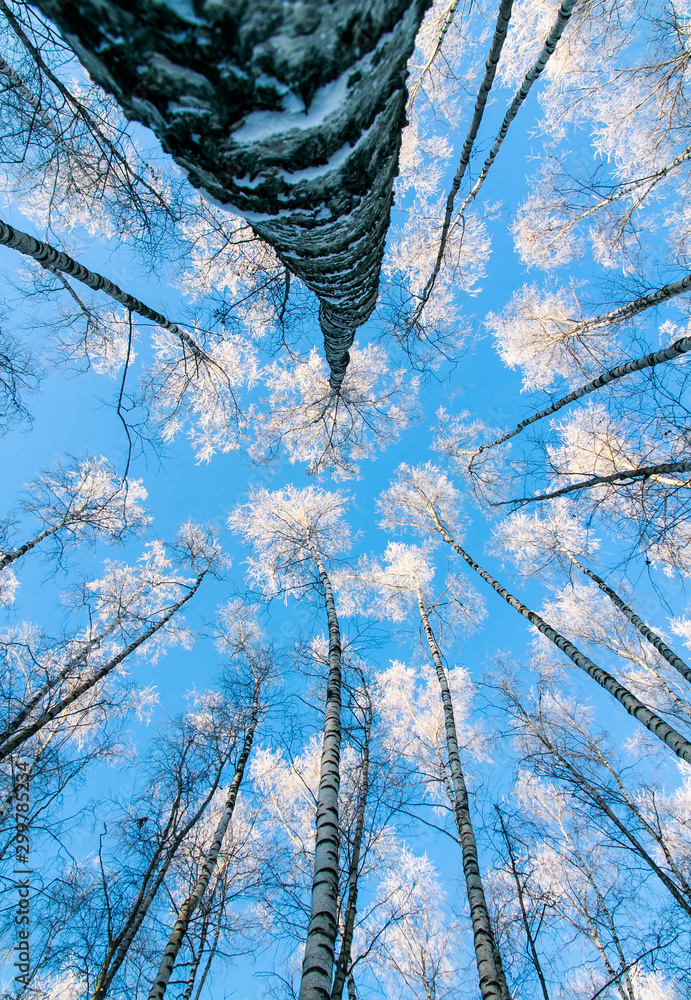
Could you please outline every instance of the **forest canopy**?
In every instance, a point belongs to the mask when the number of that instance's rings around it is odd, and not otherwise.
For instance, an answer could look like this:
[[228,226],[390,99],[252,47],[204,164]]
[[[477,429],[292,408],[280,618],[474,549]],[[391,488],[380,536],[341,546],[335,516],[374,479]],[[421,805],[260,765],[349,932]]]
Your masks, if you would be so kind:
[[0,447],[4,448],[0,523],[0,926],[3,1000],[448,1000],[688,1000],[691,996],[691,404],[688,381],[691,333],[691,5],[677,0],[377,0],[257,0],[0,0],[0,284]]

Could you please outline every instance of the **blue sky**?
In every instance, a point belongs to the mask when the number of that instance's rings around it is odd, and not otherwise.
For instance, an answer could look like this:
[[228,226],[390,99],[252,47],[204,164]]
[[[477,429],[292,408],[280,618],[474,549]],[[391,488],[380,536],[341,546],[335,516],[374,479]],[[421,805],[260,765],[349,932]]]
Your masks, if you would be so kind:
[[[361,480],[335,485],[324,476],[322,486],[352,493],[350,524],[360,535],[353,552],[382,552],[389,537],[376,526],[375,500],[402,461],[412,464],[438,458],[431,450],[430,422],[440,404],[453,412],[463,407],[493,426],[511,425],[533,408],[534,397],[520,395],[521,374],[505,369],[483,330],[482,319],[489,310],[499,311],[522,283],[537,276],[527,273],[516,256],[506,223],[526,191],[525,175],[531,171],[531,155],[540,137],[528,138],[535,125],[534,96],[512,130],[482,195],[490,202],[502,199],[502,211],[491,224],[492,252],[480,295],[463,301],[463,313],[480,336],[453,368],[421,388],[420,401],[425,417],[404,431],[402,438],[375,461],[363,463]],[[166,448],[164,456],[135,456],[129,475],[145,480],[156,535],[170,539],[179,524],[189,519],[215,524],[234,563],[226,581],[209,583],[187,615],[190,624],[213,617],[215,608],[234,592],[243,590],[243,549],[224,526],[230,509],[245,498],[251,484],[273,489],[291,481],[301,486],[312,482],[300,467],[281,460],[270,469],[253,468],[241,454],[216,455],[209,464],[197,464],[188,442],[182,437]],[[33,428],[16,430],[2,440],[2,513],[11,507],[15,496],[37,471],[62,454],[103,454],[119,468],[126,463],[125,439],[113,405],[116,384],[94,374],[72,376],[56,371],[44,378],[40,392],[29,400],[34,417]],[[498,648],[524,658],[530,639],[526,623],[478,580],[473,581],[484,597],[490,614],[482,631],[448,651],[449,658],[465,665],[479,683]],[[193,684],[199,687],[211,683],[221,661],[208,640],[201,639],[191,651],[174,650],[156,666],[135,667],[134,676],[141,685],[156,683],[160,694],[160,711],[175,712],[184,708],[184,694]],[[77,232],[71,247],[76,257],[174,318],[181,306],[175,292],[152,275],[144,275],[132,262],[127,248],[99,246]],[[46,626],[60,618],[60,593],[68,578],[48,575],[46,566],[35,552],[24,560],[17,608],[11,618],[32,617]],[[570,672],[579,689],[598,706],[598,719],[614,732],[630,734],[636,724],[573,667]],[[271,609],[270,628],[290,643],[298,623],[309,624],[314,615],[297,616],[293,598],[285,606],[278,602]],[[102,546],[79,554],[74,572],[97,575],[100,559],[134,557],[140,544],[132,543],[115,553]],[[473,521],[466,538],[467,549],[481,562],[490,529],[481,512],[470,510]],[[483,561],[535,608],[545,593],[539,583],[519,584],[491,558]],[[425,838],[419,842],[454,879],[459,859],[450,855],[445,844]],[[679,615],[685,609],[687,598],[658,571],[654,581]],[[119,774],[102,769],[80,794],[80,803],[111,781],[115,792],[122,786]],[[384,667],[391,657],[406,657],[411,644],[392,641],[375,649],[373,659]],[[249,965],[237,978],[238,996],[259,997],[264,989],[264,980],[251,980]],[[0,282],[9,283],[20,260],[14,252],[0,247]],[[482,135],[492,136],[509,94],[502,95],[490,109]],[[2,205],[3,217],[29,232],[36,230],[13,206]],[[638,592],[638,608],[659,607],[651,588],[643,581]],[[133,722],[133,736],[143,747],[156,721],[148,729]],[[505,791],[506,772],[500,767],[494,793]],[[439,551],[439,580],[443,578],[447,552]],[[91,832],[82,828],[81,850],[89,848]],[[226,994],[220,979],[213,988],[214,999]],[[490,768],[483,768],[484,779],[494,783]],[[367,326],[358,334],[361,343],[368,339]],[[317,631],[326,627],[317,614]],[[14,291],[9,300],[19,309]],[[49,868],[56,859],[43,859]]]

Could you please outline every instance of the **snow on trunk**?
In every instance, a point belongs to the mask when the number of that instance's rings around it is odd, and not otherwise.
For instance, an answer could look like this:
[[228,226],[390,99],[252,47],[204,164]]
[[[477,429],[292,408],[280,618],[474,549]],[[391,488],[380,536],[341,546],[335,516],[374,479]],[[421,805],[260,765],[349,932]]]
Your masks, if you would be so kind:
[[107,0],[36,0],[37,6],[56,23],[93,79],[115,96],[127,116],[152,128],[164,147],[187,172],[192,183],[246,219],[263,239],[272,245],[287,268],[304,281],[320,300],[320,320],[334,389],[341,386],[354,333],[374,310],[405,112],[407,64],[428,0],[340,0],[241,4],[225,0],[141,0],[136,6]]

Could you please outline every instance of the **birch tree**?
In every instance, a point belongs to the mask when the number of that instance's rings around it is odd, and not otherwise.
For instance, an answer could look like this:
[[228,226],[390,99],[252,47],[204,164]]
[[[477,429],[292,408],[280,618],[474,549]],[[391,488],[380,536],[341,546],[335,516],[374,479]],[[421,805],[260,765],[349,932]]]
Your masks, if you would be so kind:
[[[403,620],[416,611],[419,617],[428,652],[436,672],[444,714],[446,750],[451,781],[449,791],[453,806],[459,841],[462,849],[466,889],[470,910],[480,989],[483,998],[508,998],[509,994],[491,924],[479,865],[477,844],[471,815],[466,782],[459,753],[459,743],[452,696],[438,641],[430,621],[430,615],[435,611],[443,621],[446,616],[439,607],[440,601],[430,597],[430,584],[435,571],[428,550],[392,542],[386,550],[383,566],[373,564],[363,566],[363,575],[372,592],[379,613],[382,600],[388,613],[394,621]],[[458,582],[452,580],[449,585],[451,604],[466,628],[477,624],[482,615],[482,604],[467,586],[460,591]]]
[[536,575],[549,566],[554,565],[561,568],[575,567],[589,580],[595,583],[600,590],[667,662],[687,680],[691,682],[691,671],[683,660],[621,597],[602,577],[585,563],[599,546],[599,542],[581,519],[571,514],[563,501],[556,501],[547,513],[530,515],[517,512],[496,527],[494,534],[496,553],[507,552],[525,576]]
[[8,527],[4,529],[3,550],[0,556],[0,572],[11,573],[7,568],[43,542],[51,540],[52,556],[59,564],[66,549],[102,538],[114,543],[131,533],[141,532],[151,520],[142,505],[147,495],[141,479],[123,483],[105,457],[80,459],[70,458],[41,473],[28,485],[18,513],[32,517],[35,522],[34,534],[18,543],[11,544]]
[[250,756],[262,707],[260,700],[262,683],[266,683],[267,674],[271,667],[271,653],[264,640],[256,617],[250,609],[235,601],[222,610],[222,619],[226,626],[222,631],[219,642],[223,651],[236,658],[242,657],[249,667],[253,677],[251,703],[248,719],[242,727],[245,731],[235,765],[235,770],[220,817],[204,855],[204,859],[191,892],[181,904],[158,970],[149,994],[149,1000],[158,1000],[165,995],[169,980],[192,918],[203,899],[215,874],[226,833],[233,818],[240,788]]
[[686,739],[666,723],[610,674],[585,655],[569,640],[559,633],[540,616],[507,591],[495,578],[475,562],[454,538],[462,532],[458,492],[440,470],[430,464],[413,469],[404,464],[399,469],[398,477],[379,499],[378,504],[386,525],[392,528],[412,528],[433,537],[437,534],[511,606],[568,656],[578,666],[622,704],[624,708],[683,759],[691,758],[691,750]]
[[235,509],[229,520],[230,527],[252,545],[255,554],[248,559],[249,579],[266,597],[315,589],[323,595],[329,633],[329,662],[316,819],[316,836],[310,920],[306,938],[300,994],[301,1000],[310,1000],[330,994],[333,979],[334,949],[338,926],[338,834],[341,728],[341,634],[333,591],[327,567],[330,560],[350,547],[350,532],[343,520],[345,496],[311,487],[301,490],[290,486],[280,491],[255,490],[246,504]]
[[191,834],[206,816],[221,786],[226,767],[243,741],[241,712],[218,691],[192,691],[189,711],[165,724],[148,749],[147,763],[138,762],[136,789],[129,799],[117,804],[113,818],[108,807],[101,807],[99,847],[90,867],[86,890],[92,901],[68,930],[63,948],[82,958],[81,974],[88,980],[89,996],[102,997],[127,990],[127,981],[135,971],[129,965],[136,943],[147,934],[161,902],[166,882],[172,880]]
[[[177,612],[195,595],[207,575],[220,571],[222,560],[217,542],[198,526],[188,524],[182,528],[170,554],[161,541],[151,543],[136,566],[111,561],[106,565],[104,578],[86,584],[84,603],[88,625],[85,632],[65,642],[52,643],[23,626],[17,635],[10,629],[3,645],[3,654],[14,669],[15,678],[8,677],[3,697],[5,721],[0,749],[0,760],[4,760],[45,729],[75,724],[81,713],[88,713],[91,700],[99,697],[101,684],[115,676],[122,663],[132,654],[147,655],[155,661],[177,642],[190,647],[192,638]],[[193,576],[180,580],[178,574],[181,567],[192,571]]]

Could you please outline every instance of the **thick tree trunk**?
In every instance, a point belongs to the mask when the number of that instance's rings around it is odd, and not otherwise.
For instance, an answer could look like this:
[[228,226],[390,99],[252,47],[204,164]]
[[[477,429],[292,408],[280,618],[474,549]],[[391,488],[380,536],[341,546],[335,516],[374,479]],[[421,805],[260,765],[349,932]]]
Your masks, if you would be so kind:
[[181,906],[167,945],[156,977],[149,993],[149,1000],[161,1000],[166,991],[170,977],[189,925],[190,920],[202,899],[214,872],[226,832],[233,815],[238,793],[252,746],[260,709],[259,701],[260,681],[255,674],[255,681],[250,724],[244,742],[243,747],[229,791],[225,806],[192,893]]
[[357,906],[359,870],[366,807],[369,788],[369,779],[370,737],[372,721],[372,707],[368,704],[366,711],[362,765],[360,771],[360,777],[362,785],[358,805],[349,875],[347,904],[340,953],[337,963],[331,995],[331,1000],[342,1000],[343,992],[349,972]]
[[135,650],[150,638],[172,618],[174,614],[192,598],[200,586],[205,574],[201,574],[191,589],[183,598],[170,608],[166,614],[116,656],[79,684],[67,695],[40,715],[33,723],[18,732],[0,748],[0,761],[4,760],[18,748],[47,725],[111,672]]
[[565,551],[572,563],[597,585],[634,626],[654,647],[666,661],[684,677],[691,684],[691,668],[638,616],[600,576],[580,562],[570,551]]
[[512,595],[496,580],[469,556],[465,551],[450,535],[434,510],[433,515],[439,534],[509,605],[515,609],[561,650],[580,668],[592,678],[620,703],[628,712],[669,747],[682,759],[691,764],[691,743],[659,717],[610,674],[601,668],[537,614]]
[[329,662],[321,762],[321,773],[317,801],[315,859],[310,918],[305,945],[299,1000],[330,1000],[333,974],[335,942],[338,928],[339,832],[338,802],[340,782],[341,712],[341,644],[340,631],[331,584],[321,556],[316,550],[312,552],[323,588],[329,631]]
[[550,406],[534,414],[517,424],[515,428],[494,441],[481,445],[472,457],[468,467],[470,472],[474,461],[483,452],[502,444],[520,434],[525,428],[557,411],[584,396],[605,386],[611,382],[633,373],[677,358],[691,350],[691,337],[683,337],[666,348],[614,367],[601,375],[558,400]]
[[354,333],[374,309],[405,113],[407,64],[428,0],[350,0],[236,3],[189,0],[167,4],[141,0],[126,5],[115,0],[36,0],[40,10],[55,21],[91,76],[116,98],[127,116],[150,126],[193,183],[245,218],[292,272],[303,280],[320,300],[320,318],[334,389],[342,382]]
[[497,961],[498,950],[492,929],[479,866],[477,847],[471,818],[466,785],[460,759],[452,700],[447,677],[419,587],[418,588],[418,603],[422,624],[439,682],[444,713],[446,740],[454,791],[454,812],[462,851],[463,865],[473,933],[475,954],[478,969],[480,990],[483,1000],[511,1000],[501,966]]

